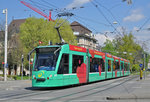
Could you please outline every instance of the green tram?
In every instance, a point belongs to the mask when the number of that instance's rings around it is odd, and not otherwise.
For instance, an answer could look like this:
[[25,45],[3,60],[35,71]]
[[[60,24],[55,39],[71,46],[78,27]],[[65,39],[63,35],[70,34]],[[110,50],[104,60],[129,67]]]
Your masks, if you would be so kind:
[[119,77],[126,76],[130,74],[129,68],[130,64],[128,60],[121,58],[102,52],[72,45],[66,44],[62,45],[55,45],[43,46],[39,46],[34,49],[36,53],[35,54],[33,66],[32,77],[32,87],[56,87],[72,85],[77,84],[88,83],[96,81]]

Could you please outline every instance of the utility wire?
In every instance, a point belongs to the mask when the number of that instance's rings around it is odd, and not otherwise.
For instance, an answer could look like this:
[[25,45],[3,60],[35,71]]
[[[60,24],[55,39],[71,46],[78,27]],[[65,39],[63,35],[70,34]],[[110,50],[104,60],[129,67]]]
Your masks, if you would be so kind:
[[38,3],[34,1],[30,0],[29,1],[33,3],[31,4],[33,4],[41,10],[46,13],[45,10],[45,8],[43,9],[42,10],[43,6],[42,8],[36,4],[38,4]]
[[102,7],[106,9],[111,15],[115,21],[117,21],[120,26],[121,26],[120,22],[119,22],[110,10],[101,4],[97,1],[96,0],[94,1]]
[[96,21],[92,19],[79,16],[75,15],[75,16],[84,20],[93,22],[99,24],[107,26],[111,26],[110,25],[100,22]]
[[74,17],[75,19],[79,19],[77,20],[79,21],[85,25],[86,25],[92,29],[97,32],[97,30],[84,22],[84,21],[79,18],[75,16]]
[[39,0],[41,1],[57,9],[58,9],[58,7],[44,0]]
[[102,15],[105,19],[111,26],[111,27],[115,29],[115,31],[117,31],[117,33],[122,36],[119,31],[118,32],[117,30],[112,24],[104,14],[101,10],[102,9],[98,8],[98,4],[97,6],[94,2],[90,0],[90,2],[94,5],[92,6],[96,7],[100,14],[102,14]]
[[145,25],[147,23],[150,21],[150,16],[143,24],[139,29],[138,31],[140,31]]
[[119,3],[109,8],[109,11],[111,8],[111,10],[118,6],[119,6],[123,3]]

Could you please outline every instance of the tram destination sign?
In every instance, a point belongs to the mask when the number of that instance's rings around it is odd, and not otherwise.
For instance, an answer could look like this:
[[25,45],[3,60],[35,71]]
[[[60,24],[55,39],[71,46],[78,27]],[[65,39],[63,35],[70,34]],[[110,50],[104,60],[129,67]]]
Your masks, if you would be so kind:
[[59,48],[57,47],[47,47],[43,48],[40,48],[36,49],[37,53],[50,53],[55,51]]

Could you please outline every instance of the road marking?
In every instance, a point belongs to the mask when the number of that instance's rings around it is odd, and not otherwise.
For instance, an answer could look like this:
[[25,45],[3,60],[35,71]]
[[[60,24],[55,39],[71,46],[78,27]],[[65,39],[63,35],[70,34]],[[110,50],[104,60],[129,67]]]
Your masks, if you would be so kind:
[[141,87],[131,87],[134,88],[143,88]]
[[9,90],[15,90],[12,88],[6,88],[7,92]]

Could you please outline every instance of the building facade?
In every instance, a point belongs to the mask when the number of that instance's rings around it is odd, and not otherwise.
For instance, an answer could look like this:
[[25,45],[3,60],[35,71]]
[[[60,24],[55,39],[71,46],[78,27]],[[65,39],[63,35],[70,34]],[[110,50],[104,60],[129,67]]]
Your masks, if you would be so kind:
[[71,22],[71,26],[74,34],[77,38],[78,46],[88,48],[89,49],[98,50],[97,47],[97,40],[95,39],[93,33],[92,35],[92,31],[87,28],[79,23],[75,21],[72,23]]

